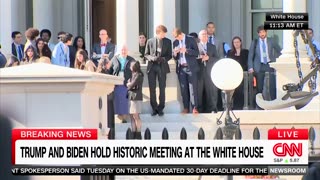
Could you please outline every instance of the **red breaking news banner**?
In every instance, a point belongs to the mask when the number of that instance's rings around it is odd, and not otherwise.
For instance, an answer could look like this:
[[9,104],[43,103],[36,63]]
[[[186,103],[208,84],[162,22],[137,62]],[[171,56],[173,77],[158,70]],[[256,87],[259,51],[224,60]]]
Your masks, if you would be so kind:
[[12,132],[12,164],[15,164],[15,142],[18,140],[26,139],[31,140],[97,140],[98,138],[98,134],[97,129],[13,129]]
[[268,140],[308,140],[308,129],[270,129],[268,132]]

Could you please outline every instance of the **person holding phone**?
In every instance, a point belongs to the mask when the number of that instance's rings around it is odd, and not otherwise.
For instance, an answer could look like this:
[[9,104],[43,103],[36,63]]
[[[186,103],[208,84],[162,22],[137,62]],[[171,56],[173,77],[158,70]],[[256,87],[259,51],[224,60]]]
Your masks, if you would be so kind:
[[190,101],[192,108],[192,112],[195,114],[199,113],[198,108],[198,79],[197,75],[199,71],[199,64],[197,58],[199,55],[199,51],[198,46],[196,40],[192,37],[185,35],[179,28],[175,28],[173,32],[173,37],[174,35],[175,40],[173,44],[174,49],[173,56],[176,61],[176,70],[180,84],[181,93],[183,101],[184,108],[182,114],[189,113]]
[[[152,110],[151,116],[157,115],[161,116],[165,115],[163,111],[165,107],[165,93],[167,73],[170,73],[170,70],[168,62],[172,57],[172,45],[171,40],[165,37],[167,32],[167,28],[163,25],[156,26],[156,36],[148,40],[145,51],[145,58],[148,62],[147,70],[149,87],[150,95],[150,103]],[[157,102],[156,88],[157,80],[158,78],[159,90],[159,102]]]

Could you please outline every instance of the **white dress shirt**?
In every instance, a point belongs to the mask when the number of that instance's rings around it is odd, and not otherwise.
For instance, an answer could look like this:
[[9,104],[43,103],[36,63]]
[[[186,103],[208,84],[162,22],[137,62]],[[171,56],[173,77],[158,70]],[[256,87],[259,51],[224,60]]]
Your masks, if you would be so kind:
[[[185,57],[185,53],[180,53],[179,63],[182,64],[186,64],[187,62]],[[185,38],[186,40],[185,35],[183,35],[183,39],[180,41],[179,42],[179,48],[186,47],[185,40]]]

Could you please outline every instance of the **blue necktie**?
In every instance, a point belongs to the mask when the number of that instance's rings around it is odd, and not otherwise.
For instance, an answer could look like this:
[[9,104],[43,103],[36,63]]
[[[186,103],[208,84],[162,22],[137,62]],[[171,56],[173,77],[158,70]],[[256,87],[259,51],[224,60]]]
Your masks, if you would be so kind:
[[267,64],[267,60],[266,47],[265,40],[262,40],[262,44],[263,54],[263,60],[264,62],[262,63]]
[[18,47],[18,57],[19,55],[18,59],[21,60],[23,58],[21,46],[20,44]]
[[213,44],[213,37],[211,35],[209,38],[209,43],[212,44]]

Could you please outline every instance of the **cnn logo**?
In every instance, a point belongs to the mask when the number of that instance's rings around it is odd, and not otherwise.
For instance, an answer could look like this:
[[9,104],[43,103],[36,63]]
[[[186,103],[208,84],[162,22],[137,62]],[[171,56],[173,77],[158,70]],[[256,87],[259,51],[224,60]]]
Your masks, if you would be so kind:
[[286,143],[276,143],[273,148],[273,152],[276,156],[280,157],[284,157],[288,155],[292,157],[296,155],[300,157],[301,155],[302,157],[302,143],[298,143],[297,146],[295,143],[291,143],[290,146]]

